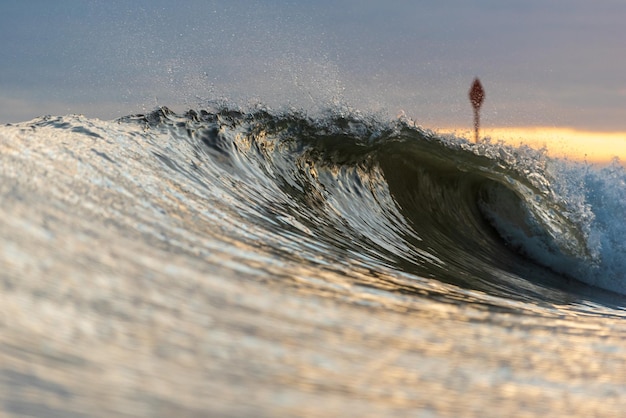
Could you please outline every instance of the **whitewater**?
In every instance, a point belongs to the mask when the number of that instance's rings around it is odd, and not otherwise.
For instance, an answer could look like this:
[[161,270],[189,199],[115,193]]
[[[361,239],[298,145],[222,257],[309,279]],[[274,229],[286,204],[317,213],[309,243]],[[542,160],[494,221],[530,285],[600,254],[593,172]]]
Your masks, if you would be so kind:
[[453,136],[434,133],[405,118],[391,120],[345,108],[332,108],[311,117],[303,111],[211,105],[179,114],[164,107],[108,122],[75,115],[46,117],[0,127],[0,411],[9,416],[541,416],[613,416],[626,408],[626,171],[618,159],[602,166],[548,156],[546,151],[492,140],[475,143]]

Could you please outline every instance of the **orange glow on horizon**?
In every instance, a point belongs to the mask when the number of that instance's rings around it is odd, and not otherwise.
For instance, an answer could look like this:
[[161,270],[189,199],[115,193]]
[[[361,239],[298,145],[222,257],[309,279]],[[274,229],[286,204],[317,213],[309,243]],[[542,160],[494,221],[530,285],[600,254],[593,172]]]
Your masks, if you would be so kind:
[[[626,164],[626,132],[606,132],[579,130],[571,128],[547,127],[502,127],[498,128],[485,128],[480,131],[480,138],[488,138],[493,142],[501,141],[510,145],[525,145],[535,148],[546,148],[548,155],[555,157],[565,157],[573,160],[586,161],[594,163],[607,163],[617,156],[622,164]],[[468,138],[473,138],[472,133],[466,129],[450,129],[438,129],[437,132],[444,133],[451,133],[457,136]]]

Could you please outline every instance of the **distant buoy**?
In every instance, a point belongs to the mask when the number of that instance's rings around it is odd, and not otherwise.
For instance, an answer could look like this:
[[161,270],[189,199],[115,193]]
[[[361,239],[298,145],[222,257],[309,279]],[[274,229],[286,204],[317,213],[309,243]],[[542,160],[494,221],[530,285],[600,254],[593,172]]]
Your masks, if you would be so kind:
[[483,102],[485,97],[485,93],[483,88],[478,78],[475,78],[473,83],[469,92],[469,98],[474,110],[474,118],[475,140],[477,144],[479,137],[480,115],[480,108]]

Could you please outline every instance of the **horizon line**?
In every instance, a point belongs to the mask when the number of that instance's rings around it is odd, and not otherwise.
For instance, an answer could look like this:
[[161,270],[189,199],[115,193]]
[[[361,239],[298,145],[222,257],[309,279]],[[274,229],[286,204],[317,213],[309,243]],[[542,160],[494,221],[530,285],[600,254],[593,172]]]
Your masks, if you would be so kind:
[[[480,137],[482,140],[501,141],[509,145],[525,145],[535,148],[545,148],[548,156],[600,163],[609,163],[616,158],[622,162],[626,160],[626,131],[600,131],[589,129],[583,129],[565,126],[536,126],[503,126],[481,127]],[[469,139],[473,137],[473,130],[466,126],[464,127],[444,127],[432,130],[438,133],[451,134]]]

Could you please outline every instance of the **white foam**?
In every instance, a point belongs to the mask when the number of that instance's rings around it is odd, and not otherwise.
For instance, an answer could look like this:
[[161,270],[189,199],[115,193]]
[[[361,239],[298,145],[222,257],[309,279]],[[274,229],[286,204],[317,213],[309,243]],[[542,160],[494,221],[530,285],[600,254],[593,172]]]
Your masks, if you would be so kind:
[[550,196],[549,201],[531,193],[525,194],[519,185],[515,189],[522,202],[520,207],[511,206],[511,199],[505,203],[494,201],[484,207],[485,213],[506,241],[523,253],[554,270],[594,286],[626,295],[626,169],[616,161],[604,168],[583,163],[556,159],[547,161],[545,176],[549,179]]

